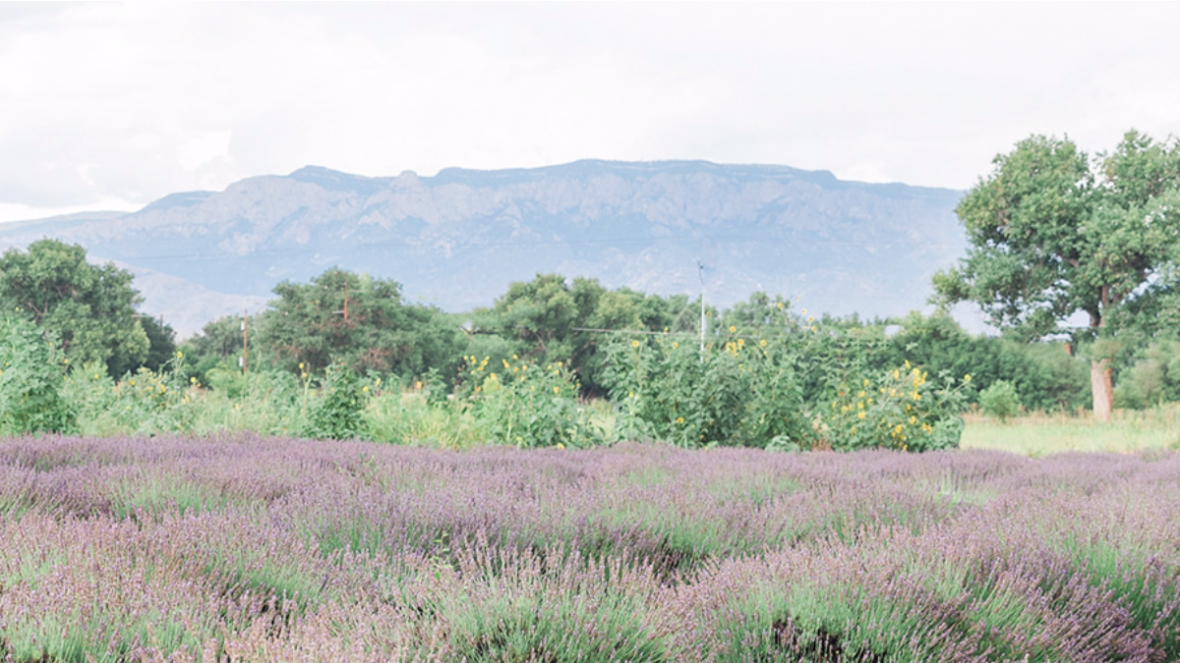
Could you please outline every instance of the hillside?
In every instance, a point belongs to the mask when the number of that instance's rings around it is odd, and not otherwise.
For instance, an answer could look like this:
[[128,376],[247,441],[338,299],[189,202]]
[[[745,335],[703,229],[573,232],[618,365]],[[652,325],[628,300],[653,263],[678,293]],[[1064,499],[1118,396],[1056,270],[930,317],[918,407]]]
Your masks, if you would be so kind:
[[21,246],[45,236],[82,244],[96,260],[113,260],[136,272],[147,313],[161,314],[185,336],[213,316],[262,306],[274,285],[284,279],[303,281],[334,265],[399,281],[407,298],[455,311],[490,304],[512,280],[528,279],[541,271],[595,277],[605,284],[665,294],[700,292],[696,261],[705,262],[706,299],[724,307],[759,289],[801,297],[801,304],[817,311],[868,316],[902,313],[923,306],[932,273],[962,256],[966,241],[952,210],[963,192],[898,184],[871,184],[842,181],[825,171],[805,171],[782,166],[722,165],[705,162],[627,162],[583,161],[551,167],[489,171],[447,169],[430,178],[406,172],[396,177],[368,178],[310,166],[286,175],[244,179],[221,191],[170,194],[133,214],[95,213],[0,225],[0,246]]

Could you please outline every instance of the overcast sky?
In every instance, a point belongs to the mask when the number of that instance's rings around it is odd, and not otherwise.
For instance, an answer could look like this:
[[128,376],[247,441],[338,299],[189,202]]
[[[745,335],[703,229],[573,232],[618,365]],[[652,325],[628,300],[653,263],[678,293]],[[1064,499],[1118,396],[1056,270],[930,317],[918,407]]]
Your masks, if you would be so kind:
[[1030,133],[1068,134],[1090,152],[1111,149],[1132,126],[1160,138],[1180,133],[1180,4],[782,4],[275,4],[0,4],[0,221],[95,209],[134,209],[176,190],[219,189],[246,176],[289,172],[310,164],[376,177],[411,170],[427,176],[449,166],[487,169],[549,165],[584,158],[631,160],[702,159],[727,163],[770,163],[833,171],[839,178],[967,188],[990,168],[990,159]]

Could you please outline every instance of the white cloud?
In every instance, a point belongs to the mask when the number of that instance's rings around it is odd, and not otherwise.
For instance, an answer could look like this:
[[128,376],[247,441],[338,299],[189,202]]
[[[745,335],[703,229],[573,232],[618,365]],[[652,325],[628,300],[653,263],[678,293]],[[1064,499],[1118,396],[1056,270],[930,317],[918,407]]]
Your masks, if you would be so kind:
[[183,168],[190,172],[196,171],[211,162],[218,159],[227,159],[229,155],[229,144],[232,133],[228,131],[220,131],[201,134],[185,141],[177,146],[177,160]]
[[1160,137],[1180,131],[1180,50],[1171,45],[1180,6],[1064,4],[579,4],[538,5],[400,4],[103,4],[0,8],[0,217],[108,204],[138,205],[175,191],[222,187],[239,178],[315,164],[368,175],[392,175],[408,168],[427,175],[447,166],[487,168],[539,166],[582,158],[651,159],[681,158],[781,164],[834,171],[839,177],[965,188],[989,168],[990,158],[1032,132],[1067,134],[1091,151],[1111,148],[1130,126]]

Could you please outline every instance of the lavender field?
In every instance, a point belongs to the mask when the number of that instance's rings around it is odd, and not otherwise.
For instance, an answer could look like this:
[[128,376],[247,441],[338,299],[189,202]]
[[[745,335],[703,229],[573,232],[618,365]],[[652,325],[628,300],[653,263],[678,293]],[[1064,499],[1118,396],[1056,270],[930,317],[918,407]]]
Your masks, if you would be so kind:
[[86,439],[45,437],[0,441],[0,659],[7,661],[437,661],[501,662],[630,661],[838,662],[947,661],[1180,661],[1180,456],[1062,455],[1036,460],[995,452],[780,454],[738,449],[684,451],[662,446],[625,445],[584,451],[489,448],[461,453],[354,442],[320,442],[243,436],[223,439]]

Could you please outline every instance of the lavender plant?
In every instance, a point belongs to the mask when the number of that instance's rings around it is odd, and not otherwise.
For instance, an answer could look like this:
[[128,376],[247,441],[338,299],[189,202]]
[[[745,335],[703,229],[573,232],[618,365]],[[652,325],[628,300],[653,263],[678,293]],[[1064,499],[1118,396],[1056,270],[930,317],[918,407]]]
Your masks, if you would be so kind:
[[1180,659],[1180,455],[1064,455],[1035,460],[992,451],[779,454],[738,447],[690,451],[666,445],[628,444],[584,450],[483,447],[461,453],[350,441],[322,442],[252,436],[80,438],[45,436],[0,441],[0,660],[13,661],[717,661],[1160,662]]

